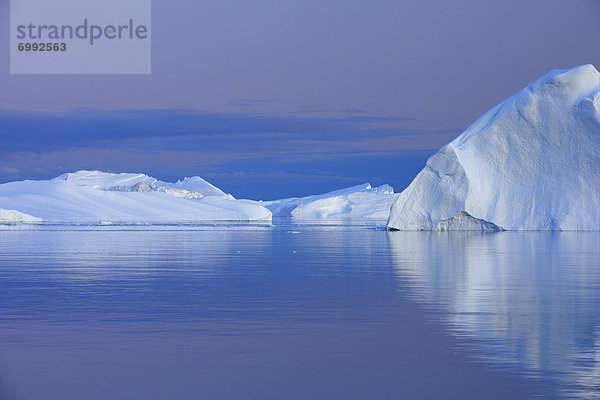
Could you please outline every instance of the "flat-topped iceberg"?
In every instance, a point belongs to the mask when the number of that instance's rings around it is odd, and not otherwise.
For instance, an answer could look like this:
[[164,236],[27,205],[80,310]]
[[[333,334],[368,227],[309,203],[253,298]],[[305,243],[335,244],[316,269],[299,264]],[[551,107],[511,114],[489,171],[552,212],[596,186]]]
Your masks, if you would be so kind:
[[398,197],[391,186],[385,185],[378,187],[372,187],[369,183],[359,185],[323,194],[303,197],[261,202],[267,208],[276,216],[289,217],[300,220],[330,220],[349,219],[362,222],[378,221],[384,221],[388,219],[391,206]]
[[81,171],[74,173],[64,174],[54,179],[43,181],[27,181],[13,182],[0,185],[0,209],[11,210],[35,219],[15,221],[15,217],[4,222],[38,222],[42,220],[51,223],[193,223],[211,221],[258,221],[271,219],[271,212],[255,202],[235,199],[198,177],[190,178],[174,183],[164,182],[143,174],[114,174],[97,171]]
[[177,193],[185,194],[187,192],[189,196],[181,195],[177,197],[200,198],[206,196],[223,196],[234,200],[234,197],[225,193],[221,190],[198,176],[191,177],[187,177],[174,183],[161,181],[157,179],[144,174],[126,173],[115,174],[98,171],[84,171],[86,170],[73,173],[67,173],[59,176],[55,179],[68,181],[72,185],[92,187],[96,189],[116,191],[151,191],[160,187],[174,189],[169,192],[177,196]]
[[430,158],[423,169],[393,205],[388,223],[388,229],[413,230],[458,229],[462,226],[471,230],[479,223],[481,231],[495,227],[508,230],[600,230],[600,73],[590,64],[567,70],[554,70],[490,110],[459,136]]

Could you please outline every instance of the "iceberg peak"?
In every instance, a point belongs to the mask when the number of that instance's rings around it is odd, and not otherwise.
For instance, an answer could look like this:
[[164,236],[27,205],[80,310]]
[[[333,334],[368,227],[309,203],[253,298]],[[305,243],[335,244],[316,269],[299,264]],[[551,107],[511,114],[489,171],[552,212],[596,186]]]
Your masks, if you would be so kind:
[[435,230],[441,221],[449,220],[462,211],[472,216],[508,230],[600,230],[600,152],[600,73],[590,64],[566,70],[553,70],[487,112],[460,135],[430,158],[423,169],[393,205],[388,223],[389,229],[412,230]]
[[[553,102],[567,106],[574,106],[585,98],[592,95],[600,90],[600,74],[592,64],[586,64],[574,68],[561,70],[557,69],[551,71],[536,81],[526,87],[522,92],[529,92],[534,96],[547,97],[552,98]],[[525,97],[525,93],[521,94]]]

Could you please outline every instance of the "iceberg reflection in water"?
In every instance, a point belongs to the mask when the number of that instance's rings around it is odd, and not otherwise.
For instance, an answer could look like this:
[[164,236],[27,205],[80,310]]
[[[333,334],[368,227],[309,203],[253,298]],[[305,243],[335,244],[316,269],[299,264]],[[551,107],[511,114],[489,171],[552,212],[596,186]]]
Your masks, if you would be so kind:
[[275,225],[157,226],[0,226],[0,400],[239,399],[358,399],[488,399],[527,398],[542,392],[536,381],[502,371],[493,371],[465,354],[453,350],[445,325],[432,323],[410,297],[412,288],[397,286],[387,232],[366,227],[297,225],[282,221]]
[[471,233],[393,232],[388,235],[397,275],[401,282],[412,287],[416,298],[435,311],[450,327],[452,334],[461,339],[472,353],[494,364],[538,378],[558,381],[558,395],[585,398],[600,398],[600,234],[589,232],[557,232],[553,233],[505,232],[490,234]]
[[0,400],[56,399],[243,399],[478,399],[564,398],[566,393],[593,398],[599,362],[598,357],[600,234],[507,233],[489,234],[388,232],[370,227],[296,224],[282,220],[273,225],[255,224],[192,226],[0,226]]

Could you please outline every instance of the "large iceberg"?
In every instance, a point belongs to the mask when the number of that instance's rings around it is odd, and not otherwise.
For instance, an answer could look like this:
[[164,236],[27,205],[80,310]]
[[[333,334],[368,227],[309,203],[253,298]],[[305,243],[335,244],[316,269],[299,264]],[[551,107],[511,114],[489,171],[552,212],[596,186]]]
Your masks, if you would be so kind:
[[255,202],[236,199],[198,177],[189,178],[175,183],[164,182],[143,174],[114,174],[97,171],[80,171],[62,175],[54,179],[43,181],[27,181],[13,182],[0,185],[0,222],[38,222],[42,220],[49,223],[194,223],[210,221],[251,221],[270,220],[272,215],[270,211]]
[[441,149],[428,160],[425,167],[393,205],[388,223],[388,229],[407,230],[459,229],[463,225],[475,230],[474,223],[482,225],[481,230],[600,230],[600,73],[591,65],[583,65],[572,69],[552,71],[490,110],[453,141]]
[[274,216],[287,217],[292,217],[297,220],[309,221],[336,220],[351,220],[358,222],[386,221],[389,217],[391,207],[398,197],[391,186],[387,185],[373,187],[368,183],[322,194],[303,197],[261,202],[260,203],[270,210]]

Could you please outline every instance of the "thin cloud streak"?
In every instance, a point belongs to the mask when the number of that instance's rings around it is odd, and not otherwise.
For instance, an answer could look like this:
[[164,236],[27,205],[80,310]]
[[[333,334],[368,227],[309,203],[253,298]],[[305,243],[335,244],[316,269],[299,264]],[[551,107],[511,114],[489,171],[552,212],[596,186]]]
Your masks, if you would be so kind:
[[[456,130],[419,131],[404,129],[402,118],[377,117],[365,115],[350,115],[346,118],[278,117],[249,114],[213,114],[176,110],[152,111],[112,111],[78,110],[67,113],[32,113],[0,111],[0,130],[5,136],[0,152],[0,182],[24,179],[49,179],[66,172],[84,169],[94,169],[112,172],[140,172],[152,174],[162,179],[176,179],[191,175],[212,176],[235,195],[266,198],[285,197],[338,188],[342,183],[349,185],[371,181],[379,184],[392,183],[404,187],[427,156],[459,134]],[[408,170],[389,163],[396,158],[418,160]],[[241,171],[252,175],[245,180],[234,174]],[[271,181],[271,186],[265,188],[261,179]]]
[[44,113],[0,111],[0,132],[6,133],[0,153],[9,153],[19,151],[45,152],[52,150],[84,147],[111,148],[135,147],[147,150],[172,149],[177,146],[201,145],[209,142],[216,146],[222,145],[235,146],[231,139],[241,139],[249,144],[266,146],[270,143],[294,138],[298,140],[337,141],[357,140],[390,136],[418,136],[423,133],[438,133],[434,131],[409,130],[402,128],[403,118],[354,115],[343,118],[305,117],[278,117],[256,114],[212,114],[181,110],[150,111],[146,110],[128,111],[78,110],[64,113]]

